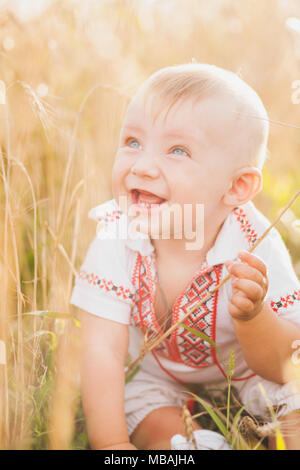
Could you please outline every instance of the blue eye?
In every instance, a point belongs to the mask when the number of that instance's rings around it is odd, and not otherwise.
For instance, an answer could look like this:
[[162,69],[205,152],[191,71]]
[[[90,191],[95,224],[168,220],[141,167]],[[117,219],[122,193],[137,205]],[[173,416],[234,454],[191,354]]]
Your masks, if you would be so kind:
[[173,149],[172,152],[176,152],[174,151],[178,150],[180,151],[175,153],[179,155],[186,154],[187,156],[187,152],[183,149],[179,147],[177,147]]
[[[138,146],[140,145],[138,141],[135,139],[129,139],[128,142],[128,146],[132,147],[133,148],[139,148]],[[133,144],[138,144],[136,145],[131,145]]]

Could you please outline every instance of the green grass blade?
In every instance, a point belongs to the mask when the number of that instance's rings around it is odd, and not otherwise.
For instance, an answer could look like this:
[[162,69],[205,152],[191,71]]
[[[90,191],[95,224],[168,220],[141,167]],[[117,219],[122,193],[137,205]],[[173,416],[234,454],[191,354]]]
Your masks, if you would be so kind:
[[73,316],[67,313],[56,312],[50,311],[34,311],[32,312],[27,312],[23,313],[23,316],[37,316],[42,318],[45,317],[57,319],[72,319],[77,327],[78,327],[82,326],[79,320]]
[[[208,403],[204,400],[198,396],[192,393],[191,393],[197,401],[201,402],[200,403],[205,409],[209,414],[223,435],[227,438],[229,431],[227,430],[225,425],[220,418],[214,411]],[[186,392],[189,393],[191,392]]]
[[125,384],[129,383],[131,381],[138,371],[140,367],[141,366],[137,365],[130,374],[126,377]]
[[29,337],[25,340],[25,342],[29,341],[35,338],[40,336],[47,335],[47,334],[51,337],[52,343],[50,348],[51,350],[55,349],[56,345],[56,336],[54,332],[49,330],[39,330],[33,335]]
[[192,328],[184,324],[181,325],[181,326],[188,330],[193,334],[207,342],[213,347],[217,350],[219,350],[218,349],[216,345],[212,339],[211,341],[211,338],[202,332]]

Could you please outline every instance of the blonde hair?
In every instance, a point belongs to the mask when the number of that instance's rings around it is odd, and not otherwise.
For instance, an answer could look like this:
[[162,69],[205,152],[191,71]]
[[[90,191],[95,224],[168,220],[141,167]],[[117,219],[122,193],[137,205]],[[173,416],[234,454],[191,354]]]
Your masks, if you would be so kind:
[[268,117],[266,110],[258,94],[235,73],[210,64],[192,63],[186,63],[162,68],[151,75],[140,87],[137,94],[143,93],[146,103],[150,97],[155,120],[163,108],[167,110],[167,115],[172,107],[181,99],[195,98],[199,99],[217,95],[230,96],[235,104],[236,124],[244,126],[247,130],[247,137],[245,155],[241,157],[244,164],[249,164],[262,168],[267,154],[267,143],[269,130]]

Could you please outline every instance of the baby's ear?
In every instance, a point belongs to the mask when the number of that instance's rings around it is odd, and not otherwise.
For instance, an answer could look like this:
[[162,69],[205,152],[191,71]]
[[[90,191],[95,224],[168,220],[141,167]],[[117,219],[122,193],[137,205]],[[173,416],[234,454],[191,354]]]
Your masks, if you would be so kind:
[[244,204],[253,198],[262,188],[262,175],[261,170],[255,167],[246,167],[241,169],[237,172],[232,180],[229,188],[226,192],[223,197],[223,201],[225,205],[235,207]]

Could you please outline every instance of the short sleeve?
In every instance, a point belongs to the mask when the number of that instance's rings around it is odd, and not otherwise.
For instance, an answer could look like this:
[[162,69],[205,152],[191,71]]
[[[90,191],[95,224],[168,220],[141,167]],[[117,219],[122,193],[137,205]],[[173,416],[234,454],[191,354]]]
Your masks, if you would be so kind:
[[300,325],[300,283],[294,270],[289,252],[277,230],[273,227],[268,236],[269,251],[267,263],[268,273],[269,288],[265,299],[269,304],[275,313],[282,317],[284,317]]
[[121,323],[129,325],[132,306],[133,306],[135,293],[127,267],[126,249],[122,240],[107,238],[100,238],[96,236],[89,246],[84,260],[76,277],[70,301],[70,303],[92,314]]

